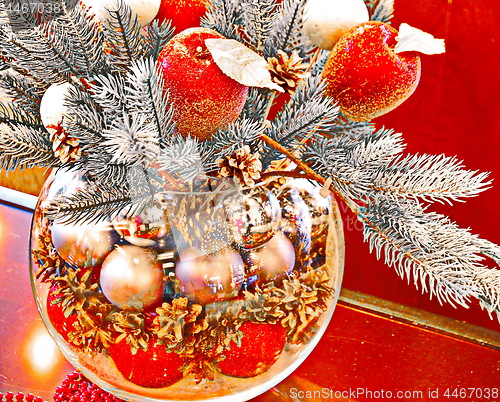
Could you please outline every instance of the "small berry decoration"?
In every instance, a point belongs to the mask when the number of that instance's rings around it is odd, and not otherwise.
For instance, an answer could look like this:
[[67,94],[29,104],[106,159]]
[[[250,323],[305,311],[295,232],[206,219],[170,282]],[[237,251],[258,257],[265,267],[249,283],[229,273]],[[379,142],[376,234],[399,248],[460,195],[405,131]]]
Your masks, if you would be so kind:
[[[104,402],[122,402],[124,401],[103,390],[91,382],[79,372],[75,371],[75,372],[68,374],[59,387],[57,387],[53,398],[53,402],[97,402],[95,401]],[[33,401],[39,402],[37,399]]]
[[0,402],[45,402],[42,398],[38,396],[34,396],[33,394],[29,393],[30,394],[25,394],[21,392],[14,393],[12,392],[9,392],[5,393],[0,393]]

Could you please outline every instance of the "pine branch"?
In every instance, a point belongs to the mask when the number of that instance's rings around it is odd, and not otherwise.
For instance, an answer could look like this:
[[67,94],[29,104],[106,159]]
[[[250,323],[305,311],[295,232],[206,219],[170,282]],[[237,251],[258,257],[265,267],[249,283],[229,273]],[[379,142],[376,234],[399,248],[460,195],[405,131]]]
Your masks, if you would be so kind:
[[44,211],[48,219],[61,223],[67,224],[83,222],[90,223],[115,219],[117,215],[125,210],[129,213],[134,215],[140,213],[152,200],[151,195],[148,189],[142,192],[137,189],[133,192],[122,188],[118,189],[114,187],[107,186],[102,183],[97,183],[79,191],[72,196],[59,198],[46,205]]
[[224,130],[220,130],[210,139],[199,144],[201,154],[206,171],[212,171],[217,168],[216,161],[222,157],[230,154],[246,145],[250,145],[252,150],[255,142],[262,132],[262,122],[250,119],[240,119]]
[[145,39],[142,33],[142,28],[138,22],[137,16],[133,14],[130,6],[122,0],[119,0],[118,6],[108,10],[109,17],[105,25],[104,23],[105,45],[109,53],[109,59],[115,70],[121,72],[127,71],[132,62],[143,57],[149,50],[146,44]]
[[415,286],[430,294],[431,299],[434,295],[440,303],[444,301],[453,305],[457,304],[467,307],[470,297],[478,297],[478,286],[472,279],[471,273],[481,268],[481,259],[468,231],[459,228],[447,218],[433,213],[425,213],[421,206],[414,202],[395,203],[390,199],[379,197],[358,210],[359,218],[363,222],[365,240],[369,242],[371,252],[375,250],[378,259],[384,252],[386,264],[395,268],[399,276],[408,280],[412,278]]
[[48,137],[48,133],[41,129],[36,129],[30,126],[19,124],[10,124],[0,123],[0,167],[4,169],[11,170],[18,168],[27,168],[37,166],[59,166],[59,161],[54,155],[52,148],[52,144]]
[[201,19],[201,26],[215,30],[225,37],[229,39],[241,40],[240,34],[238,28],[241,24],[240,10],[238,1],[228,0],[211,0],[207,12]]
[[155,126],[155,131],[158,135],[159,139],[158,143],[165,147],[171,140],[174,130],[173,111],[168,101],[168,92],[164,90],[164,86],[162,74],[152,58],[134,61],[127,76],[127,94],[128,104],[132,105],[130,112],[141,113],[147,116],[147,121]]
[[110,127],[105,129],[103,133],[104,140],[101,145],[111,157],[110,163],[131,166],[155,160],[159,153],[158,134],[153,123],[148,120],[148,116],[141,113],[133,112],[127,115],[117,116]]
[[[323,85],[318,77],[312,77],[300,83],[298,88],[293,97],[276,119],[271,122],[271,127],[266,131],[266,135],[288,148],[297,148],[304,144],[304,139],[310,139],[314,138],[321,139],[324,134],[329,132],[335,123],[335,119],[338,112],[338,107],[328,98],[323,95]],[[262,161],[265,168],[275,159],[279,157],[279,153],[269,148],[265,150]]]
[[[391,198],[417,198],[429,202],[435,201],[452,203],[452,201],[459,201],[464,198],[475,196],[490,187],[491,181],[486,181],[488,174],[462,169],[462,162],[453,157],[449,157],[442,155],[422,155],[411,155],[399,158],[388,166],[381,169],[372,177],[374,191],[386,193]],[[359,161],[359,166],[365,166],[364,161]]]
[[42,95],[45,89],[45,87],[33,77],[21,74],[12,69],[8,69],[0,74],[0,87],[9,97],[13,99],[12,103],[18,105],[27,112],[35,115],[39,114],[39,108]]
[[198,143],[195,139],[188,137],[185,139],[178,137],[168,146],[163,149],[158,159],[160,169],[168,173],[176,180],[180,179],[183,182],[189,182],[197,178],[205,175],[205,171],[202,159],[198,145]]
[[389,24],[394,15],[394,0],[364,0],[369,12],[370,20],[384,22]]
[[0,102],[0,123],[4,123],[8,125],[21,125],[32,128],[38,130],[43,130],[44,127],[40,119],[39,115],[30,113],[30,110],[26,111],[24,107],[21,105],[16,104],[12,102],[5,104]]
[[155,60],[157,60],[159,55],[169,40],[170,40],[174,33],[174,29],[171,25],[170,21],[165,21],[160,24],[158,20],[154,20],[148,27],[145,38],[145,57],[151,57]]
[[276,18],[276,0],[248,0],[241,9],[243,21],[248,33],[250,45],[256,52],[261,53],[264,51],[265,44],[274,26]]
[[267,108],[270,97],[270,92],[266,89],[251,87],[249,89],[246,102],[240,116],[244,119],[251,119],[255,121],[263,120],[265,112]]
[[264,53],[264,58],[275,57],[279,49],[289,54],[296,50],[302,58],[312,51],[312,46],[303,32],[303,21],[304,7],[306,0],[285,0],[280,3],[276,20],[265,42]]
[[93,19],[89,18],[87,12],[78,5],[69,9],[64,1],[59,0],[53,3],[58,5],[59,13],[36,24],[28,24],[21,30],[7,30],[2,29],[1,34],[5,54],[14,60],[14,64],[28,71],[34,76],[47,82],[55,82],[70,81],[70,76],[82,77],[87,76],[103,68],[106,58],[102,45],[103,39],[102,33]]

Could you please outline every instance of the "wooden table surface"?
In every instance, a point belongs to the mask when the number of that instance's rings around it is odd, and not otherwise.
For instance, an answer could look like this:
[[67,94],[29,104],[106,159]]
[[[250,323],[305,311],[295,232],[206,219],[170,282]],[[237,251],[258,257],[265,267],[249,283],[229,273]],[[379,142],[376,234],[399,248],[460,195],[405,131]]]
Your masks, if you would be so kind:
[[[478,400],[492,401],[500,399],[500,333],[409,308],[344,289],[341,298],[328,329],[317,347],[302,365],[289,377],[279,385],[255,399],[256,401],[383,400],[437,400],[441,401]],[[30,392],[51,402],[54,390],[73,369],[53,344],[40,319],[32,295],[28,271],[30,211],[0,203],[0,392]]]

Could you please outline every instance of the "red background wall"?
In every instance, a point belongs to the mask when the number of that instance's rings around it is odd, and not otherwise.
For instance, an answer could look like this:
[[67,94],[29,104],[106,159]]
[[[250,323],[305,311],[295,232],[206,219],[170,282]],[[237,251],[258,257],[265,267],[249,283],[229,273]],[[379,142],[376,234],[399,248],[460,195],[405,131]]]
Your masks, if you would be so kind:
[[[393,24],[397,29],[403,21],[446,41],[447,51],[444,55],[422,56],[422,80],[412,97],[395,110],[376,120],[377,125],[393,128],[404,135],[408,152],[456,155],[468,169],[492,172],[490,178],[494,180],[492,188],[476,197],[450,207],[437,205],[433,210],[447,215],[462,227],[470,227],[473,233],[500,245],[500,212],[497,205],[500,198],[500,167],[498,146],[500,145],[499,100],[500,64],[500,7],[492,0],[396,0]],[[344,286],[391,300],[462,320],[500,330],[499,322],[490,320],[487,313],[476,306],[468,310],[460,307],[441,306],[434,300],[430,301],[428,295],[422,296],[412,283],[408,284],[397,276],[392,268],[388,267],[369,253],[367,244],[363,243],[360,225],[345,210],[346,260]]]

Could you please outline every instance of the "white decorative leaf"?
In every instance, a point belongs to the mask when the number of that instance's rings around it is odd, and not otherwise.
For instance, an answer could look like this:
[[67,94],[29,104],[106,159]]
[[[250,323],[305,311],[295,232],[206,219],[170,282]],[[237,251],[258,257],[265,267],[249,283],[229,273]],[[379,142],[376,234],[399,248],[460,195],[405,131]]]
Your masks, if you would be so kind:
[[223,38],[225,39],[207,39],[205,43],[215,62],[224,73],[238,82],[246,86],[267,88],[281,92],[285,92],[282,88],[272,81],[270,73],[267,67],[267,62],[263,57],[236,40]]
[[435,39],[432,35],[421,30],[413,27],[405,23],[401,23],[397,39],[398,42],[393,50],[397,53],[408,51],[415,51],[429,55],[434,54],[440,54],[445,52],[445,43],[443,39]]

